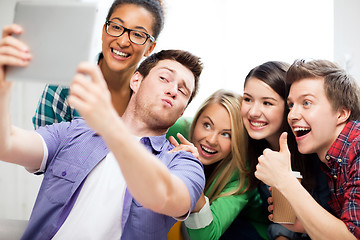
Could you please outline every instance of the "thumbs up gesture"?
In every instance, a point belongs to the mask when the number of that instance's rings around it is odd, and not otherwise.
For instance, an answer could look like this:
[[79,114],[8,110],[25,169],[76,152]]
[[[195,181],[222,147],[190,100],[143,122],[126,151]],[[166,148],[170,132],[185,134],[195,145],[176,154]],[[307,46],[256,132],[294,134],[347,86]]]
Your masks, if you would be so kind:
[[279,139],[280,151],[273,151],[269,149],[265,149],[262,155],[258,158],[258,162],[255,173],[255,176],[266,184],[272,186],[277,186],[279,182],[284,181],[288,176],[293,177],[291,167],[291,157],[287,143],[287,133],[283,132]]

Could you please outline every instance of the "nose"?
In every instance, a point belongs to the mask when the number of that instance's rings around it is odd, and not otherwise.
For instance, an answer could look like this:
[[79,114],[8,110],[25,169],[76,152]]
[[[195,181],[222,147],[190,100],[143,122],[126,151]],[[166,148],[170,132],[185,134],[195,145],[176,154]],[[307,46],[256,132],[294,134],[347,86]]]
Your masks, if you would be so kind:
[[288,121],[291,122],[289,121],[299,120],[301,117],[300,109],[297,106],[293,105],[293,106],[290,110],[288,114]]
[[213,132],[209,134],[206,139],[209,145],[212,146],[216,145],[217,143],[217,135],[218,137],[217,133]]
[[249,115],[252,117],[260,117],[262,113],[261,108],[261,107],[258,103],[254,103],[250,108],[249,111]]
[[178,92],[177,91],[178,88],[176,83],[169,82],[167,88],[165,90],[165,94],[171,96],[173,98],[175,98],[176,97]]
[[129,37],[129,32],[127,31],[125,31],[121,36],[117,37],[117,42],[120,47],[126,47],[130,46],[131,43]]

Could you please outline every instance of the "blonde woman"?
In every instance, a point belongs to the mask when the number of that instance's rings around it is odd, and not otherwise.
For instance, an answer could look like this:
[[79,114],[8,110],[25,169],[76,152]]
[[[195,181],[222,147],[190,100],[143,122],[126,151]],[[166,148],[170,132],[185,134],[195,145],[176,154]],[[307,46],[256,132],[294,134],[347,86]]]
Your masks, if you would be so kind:
[[[223,90],[219,90],[214,93],[202,104],[194,118],[190,130],[190,140],[197,150],[199,159],[204,166],[206,180],[206,184],[204,192],[198,201],[193,212],[185,222],[190,239],[218,239],[222,236],[226,235],[230,237],[226,230],[233,223],[239,225],[235,228],[241,229],[233,237],[239,239],[266,239],[266,231],[268,224],[266,212],[263,211],[261,200],[257,189],[249,189],[249,172],[247,168],[246,158],[247,150],[247,135],[245,131],[240,113],[241,101],[241,97],[235,93]],[[177,146],[177,149],[185,149],[186,143],[180,145],[171,138],[172,143]],[[182,144],[186,141],[182,138]]]

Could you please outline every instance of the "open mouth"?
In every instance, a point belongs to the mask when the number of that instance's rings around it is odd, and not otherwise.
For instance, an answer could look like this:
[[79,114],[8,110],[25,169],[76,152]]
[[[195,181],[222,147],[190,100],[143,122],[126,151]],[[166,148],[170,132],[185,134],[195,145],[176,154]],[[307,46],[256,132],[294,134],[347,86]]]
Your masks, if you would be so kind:
[[202,145],[200,145],[202,150],[203,151],[208,154],[210,155],[215,154],[218,152],[218,151],[210,149]]
[[296,137],[300,137],[305,135],[309,133],[311,130],[311,128],[303,127],[297,127],[293,129],[294,133]]
[[112,48],[113,49],[111,49],[114,54],[121,57],[126,57],[124,58],[129,57],[129,54],[122,52]]

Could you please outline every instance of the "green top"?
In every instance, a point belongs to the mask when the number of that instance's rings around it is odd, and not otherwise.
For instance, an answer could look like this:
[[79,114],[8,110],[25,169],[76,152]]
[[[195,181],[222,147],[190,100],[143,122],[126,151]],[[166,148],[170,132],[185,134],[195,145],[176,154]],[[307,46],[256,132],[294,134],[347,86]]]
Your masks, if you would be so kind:
[[169,138],[169,136],[174,136],[176,140],[180,143],[179,139],[176,136],[177,133],[181,133],[185,138],[189,140],[189,135],[190,127],[192,122],[192,118],[186,117],[180,117],[173,126],[170,127],[166,135],[167,138]]
[[[213,217],[213,221],[207,227],[200,229],[187,229],[190,239],[194,239],[199,240],[203,239],[207,240],[212,239],[219,239],[239,214],[246,219],[248,219],[254,227],[260,236],[264,239],[268,239],[267,234],[267,228],[269,224],[267,217],[267,213],[263,211],[262,202],[257,187],[256,189],[248,191],[244,194],[222,197],[215,200],[210,206]],[[181,117],[177,121],[169,130],[166,137],[172,136],[176,137],[176,133],[180,132],[185,138],[189,139],[189,132],[192,118]],[[238,174],[234,173],[228,184],[227,184],[222,192],[223,193],[236,189],[239,183]],[[206,193],[207,196],[215,183],[214,181]]]
[[[187,229],[190,239],[194,239],[199,240],[204,239],[208,240],[211,239],[219,239],[239,214],[250,221],[260,236],[264,239],[268,239],[267,234],[267,228],[269,224],[266,213],[264,213],[262,206],[262,201],[259,193],[256,187],[256,189],[248,191],[244,194],[221,197],[211,203],[210,208],[213,216],[213,220],[207,227],[200,229]],[[238,175],[234,173],[228,184],[227,184],[222,192],[223,193],[236,189],[239,183]],[[206,193],[207,196],[215,183],[214,181]]]

